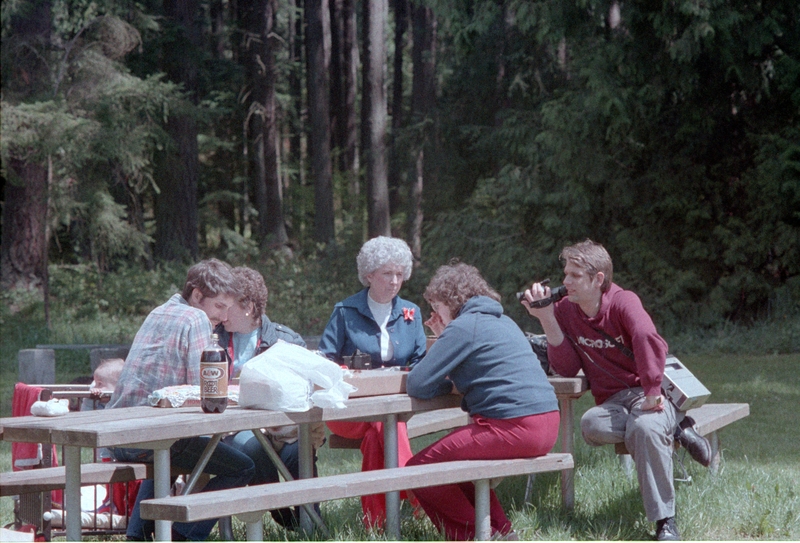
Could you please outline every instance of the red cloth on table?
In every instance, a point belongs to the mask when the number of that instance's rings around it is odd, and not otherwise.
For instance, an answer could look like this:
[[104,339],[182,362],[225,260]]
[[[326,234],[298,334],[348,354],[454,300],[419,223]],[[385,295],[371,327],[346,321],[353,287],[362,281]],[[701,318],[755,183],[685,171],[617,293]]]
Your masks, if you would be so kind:
[[[34,443],[12,442],[12,471],[19,471],[39,467],[42,456],[41,451],[42,444]],[[12,417],[25,416],[31,415],[31,407],[40,397],[43,387],[21,383],[16,383],[12,399]],[[62,503],[62,490],[53,490],[50,498],[55,503]],[[51,467],[59,466],[56,446],[52,444]]]
[[[350,439],[361,439],[360,449],[362,453],[362,471],[385,469],[384,451],[383,422],[363,422],[331,421],[326,423],[332,432],[342,437]],[[380,494],[361,496],[362,508],[364,515],[364,523],[367,528],[382,527],[385,522],[386,516],[385,494]],[[398,467],[404,467],[409,460],[413,456],[407,431],[406,423],[400,421],[397,425],[398,431]],[[410,499],[416,508],[416,500],[402,492],[401,498]]]

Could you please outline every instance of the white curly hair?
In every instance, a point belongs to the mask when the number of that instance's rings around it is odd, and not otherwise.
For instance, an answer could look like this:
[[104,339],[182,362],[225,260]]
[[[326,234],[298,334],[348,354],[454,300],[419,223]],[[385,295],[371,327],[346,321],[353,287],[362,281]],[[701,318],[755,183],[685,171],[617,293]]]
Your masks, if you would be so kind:
[[413,256],[407,243],[402,239],[383,236],[378,236],[364,243],[357,257],[358,278],[364,286],[369,287],[367,276],[389,262],[403,267],[403,281],[410,279],[413,265]]

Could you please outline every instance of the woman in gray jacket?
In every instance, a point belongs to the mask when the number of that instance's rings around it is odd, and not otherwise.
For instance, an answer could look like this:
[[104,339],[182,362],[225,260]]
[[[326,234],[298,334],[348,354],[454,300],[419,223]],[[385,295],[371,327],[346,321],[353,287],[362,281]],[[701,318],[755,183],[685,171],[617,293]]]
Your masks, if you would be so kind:
[[[257,271],[247,267],[236,267],[232,272],[237,281],[241,295],[228,314],[228,319],[221,323],[215,331],[219,334],[220,344],[226,351],[230,359],[231,377],[238,377],[244,364],[253,357],[272,346],[280,340],[303,347],[307,347],[302,337],[287,326],[270,321],[265,314],[268,291],[262,275]],[[251,431],[243,431],[228,437],[223,441],[249,456],[254,462],[256,471],[250,482],[251,485],[279,482],[278,469],[270,459],[259,441]],[[299,460],[298,425],[289,425],[280,427],[262,429],[264,433],[293,477],[299,479]],[[274,521],[286,528],[295,529],[299,523],[295,508],[271,510]],[[312,437],[315,450],[322,446],[324,439],[324,427],[322,423],[312,424]],[[316,473],[316,454],[314,469]]]
[[[410,396],[426,399],[449,393],[463,394],[462,407],[471,416],[471,424],[455,430],[417,454],[408,462],[407,466],[457,460],[527,458],[548,454],[556,442],[560,420],[555,392],[523,332],[503,311],[499,294],[490,287],[475,267],[460,263],[439,267],[423,295],[433,308],[433,315],[426,323],[438,337],[422,360],[412,368],[407,381],[407,391]],[[475,536],[474,488],[471,483],[416,489],[415,496],[435,525],[443,527],[447,540],[472,540]],[[493,538],[517,539],[497,498],[492,491],[490,509]]]

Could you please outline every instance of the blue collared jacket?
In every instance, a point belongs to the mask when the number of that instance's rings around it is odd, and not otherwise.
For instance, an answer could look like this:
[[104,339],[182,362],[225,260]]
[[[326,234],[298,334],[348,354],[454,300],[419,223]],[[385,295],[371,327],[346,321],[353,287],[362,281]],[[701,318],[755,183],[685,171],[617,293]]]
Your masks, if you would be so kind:
[[426,355],[426,339],[423,326],[423,316],[418,306],[397,296],[392,301],[392,311],[386,327],[395,352],[391,360],[382,363],[380,355],[380,328],[373,316],[367,301],[368,289],[364,289],[356,294],[336,304],[329,321],[321,337],[318,349],[330,359],[340,362],[344,357],[353,355],[357,349],[371,356],[373,367],[388,366],[411,366]]

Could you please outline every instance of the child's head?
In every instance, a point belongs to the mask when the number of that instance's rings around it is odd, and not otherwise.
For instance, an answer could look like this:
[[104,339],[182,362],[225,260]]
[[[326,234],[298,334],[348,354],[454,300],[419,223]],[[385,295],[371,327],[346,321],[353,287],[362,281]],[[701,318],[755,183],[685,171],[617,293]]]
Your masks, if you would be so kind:
[[124,365],[124,360],[120,358],[103,359],[94,372],[93,376],[95,388],[113,391],[118,381]]

